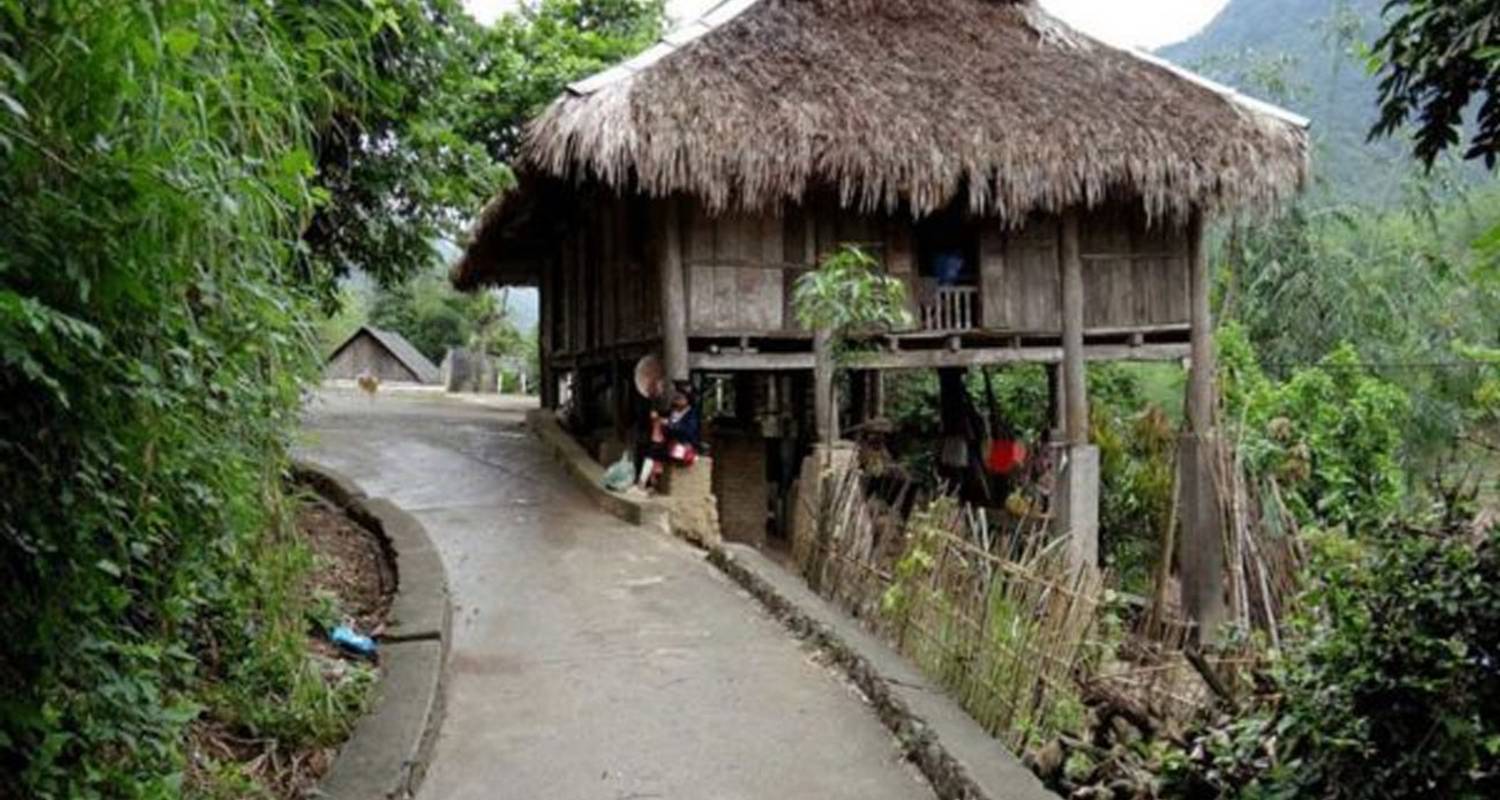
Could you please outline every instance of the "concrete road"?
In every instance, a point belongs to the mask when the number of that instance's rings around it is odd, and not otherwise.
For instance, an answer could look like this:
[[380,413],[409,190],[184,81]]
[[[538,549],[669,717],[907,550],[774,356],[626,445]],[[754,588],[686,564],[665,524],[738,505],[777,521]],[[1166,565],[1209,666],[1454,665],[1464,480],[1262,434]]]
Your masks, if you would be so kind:
[[420,797],[430,800],[500,799],[573,800],[677,799],[684,800],[901,800],[933,797],[920,775],[900,758],[894,741],[857,694],[685,543],[619,521],[595,508],[521,426],[523,407],[485,407],[432,395],[383,395],[371,402],[350,392],[326,392],[314,403],[306,421],[303,453],[350,476],[372,496],[388,497],[422,521],[438,545],[449,574],[455,607],[447,714]]

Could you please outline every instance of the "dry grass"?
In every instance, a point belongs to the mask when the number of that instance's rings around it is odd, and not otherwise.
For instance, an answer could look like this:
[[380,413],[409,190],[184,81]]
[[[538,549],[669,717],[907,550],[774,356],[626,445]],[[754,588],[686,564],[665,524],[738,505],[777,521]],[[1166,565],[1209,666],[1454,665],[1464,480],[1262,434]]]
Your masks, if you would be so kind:
[[864,498],[862,474],[853,470],[833,480],[823,498],[817,539],[799,554],[798,564],[815,588],[861,618],[947,688],[981,725],[1017,751],[1080,725],[1084,706],[1074,675],[1091,672],[1102,653],[1095,636],[1103,602],[1103,578],[1099,573],[1072,570],[1058,542],[1043,534],[1044,519],[1021,520],[1004,530],[949,496],[915,512],[904,524],[891,522],[880,507]]
[[1098,205],[1113,197],[1140,197],[1151,216],[1184,220],[1192,210],[1269,209],[1300,188],[1306,176],[1308,144],[1305,129],[1070,29],[1030,2],[969,0],[763,0],[700,39],[625,77],[582,94],[567,92],[529,128],[528,163],[557,178],[589,177],[621,190],[692,194],[713,210],[765,210],[823,188],[836,189],[845,207],[925,215],[961,198],[972,212],[1022,223],[1030,212]]
[[[1156,603],[1136,606],[1106,591],[1108,575],[1072,568],[1063,541],[1051,534],[1045,516],[1004,519],[943,496],[903,519],[866,495],[864,475],[853,470],[831,477],[820,498],[815,536],[794,544],[793,561],[815,590],[835,601],[915,661],[989,731],[1017,752],[1029,751],[1060,738],[1078,737],[1104,719],[1123,714],[1156,731],[1179,732],[1212,708],[1243,693],[1259,652],[1247,644],[1200,654],[1194,646],[1194,629],[1162,590]],[[1266,545],[1246,532],[1230,553],[1257,582],[1273,571],[1245,547]],[[1254,604],[1266,600],[1251,590],[1235,607],[1243,627],[1257,620]]]

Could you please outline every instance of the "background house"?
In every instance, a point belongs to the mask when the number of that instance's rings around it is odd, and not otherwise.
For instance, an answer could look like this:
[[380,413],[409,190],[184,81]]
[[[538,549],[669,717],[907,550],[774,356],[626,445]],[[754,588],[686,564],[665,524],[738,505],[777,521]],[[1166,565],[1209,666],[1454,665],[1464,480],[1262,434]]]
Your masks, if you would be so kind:
[[325,379],[355,379],[366,369],[384,382],[434,384],[439,382],[440,370],[400,334],[363,324],[329,355],[325,370]]

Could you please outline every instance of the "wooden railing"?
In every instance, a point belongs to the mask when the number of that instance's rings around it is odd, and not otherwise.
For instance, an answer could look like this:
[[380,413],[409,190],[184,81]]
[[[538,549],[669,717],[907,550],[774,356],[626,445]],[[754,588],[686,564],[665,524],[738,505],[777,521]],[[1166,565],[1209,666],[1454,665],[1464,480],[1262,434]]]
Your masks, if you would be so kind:
[[952,332],[973,330],[978,327],[979,313],[979,289],[973,286],[933,286],[926,287],[920,308],[921,326],[924,331]]

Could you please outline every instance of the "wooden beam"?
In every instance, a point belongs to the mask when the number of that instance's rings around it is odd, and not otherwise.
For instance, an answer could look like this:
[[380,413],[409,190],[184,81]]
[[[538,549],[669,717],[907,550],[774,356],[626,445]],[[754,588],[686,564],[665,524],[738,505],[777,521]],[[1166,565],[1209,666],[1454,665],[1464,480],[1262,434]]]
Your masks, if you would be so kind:
[[1063,397],[1063,387],[1060,363],[1048,363],[1046,371],[1048,383],[1049,413],[1048,417],[1052,432],[1060,433],[1064,429],[1066,422],[1064,415],[1065,403]]
[[1181,572],[1181,602],[1189,617],[1199,624],[1196,634],[1202,642],[1210,640],[1228,616],[1225,592],[1224,519],[1221,509],[1218,445],[1214,431],[1216,407],[1214,381],[1215,364],[1210,299],[1210,282],[1203,216],[1200,210],[1191,217],[1188,233],[1190,252],[1189,284],[1191,320],[1188,401],[1188,420],[1191,431],[1182,437],[1179,459],[1183,529],[1178,555]]
[[541,272],[541,284],[539,291],[538,353],[539,369],[539,402],[543,408],[556,410],[559,405],[557,378],[553,365],[554,353],[556,318],[554,311],[558,289],[556,277],[561,267],[559,258],[551,267]]
[[1088,445],[1089,429],[1084,342],[1084,292],[1080,251],[1080,220],[1078,211],[1071,209],[1064,214],[1061,227],[1060,261],[1062,296],[1062,359],[1065,430],[1066,442],[1076,445]]
[[679,222],[679,202],[677,198],[669,197],[654,201],[652,218],[660,292],[663,351],[663,362],[668,380],[683,381],[689,379],[689,358],[687,328],[687,303],[682,258],[681,226]]
[[[1063,348],[1053,346],[1044,347],[967,349],[955,353],[943,350],[856,353],[849,357],[850,368],[894,371],[1027,363],[1058,364],[1063,358]],[[812,353],[768,353],[698,352],[689,358],[691,369],[699,371],[805,371],[814,369],[815,358]],[[1184,344],[1148,344],[1135,348],[1127,344],[1091,345],[1085,347],[1084,358],[1090,362],[1178,362],[1189,356],[1189,346]]]

